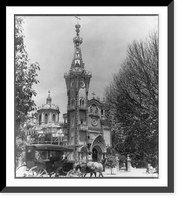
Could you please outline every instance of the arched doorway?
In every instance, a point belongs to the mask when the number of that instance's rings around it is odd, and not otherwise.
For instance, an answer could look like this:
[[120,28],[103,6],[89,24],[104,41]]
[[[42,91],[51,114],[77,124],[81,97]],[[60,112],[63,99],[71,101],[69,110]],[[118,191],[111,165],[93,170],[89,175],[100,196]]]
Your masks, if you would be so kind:
[[86,146],[83,146],[79,148],[78,151],[78,160],[82,162],[87,162],[87,158],[88,150]]
[[95,145],[93,149],[92,150],[92,161],[96,161],[96,162],[101,160],[102,158],[102,151],[100,147],[96,145],[96,147]]
[[98,135],[93,141],[91,147],[92,155],[92,159],[93,161],[97,161],[99,162],[104,158],[106,151],[106,147],[105,142],[102,136],[103,135]]
[[98,153],[96,149],[94,148],[93,147],[92,154],[92,159],[93,161],[97,161],[98,155]]

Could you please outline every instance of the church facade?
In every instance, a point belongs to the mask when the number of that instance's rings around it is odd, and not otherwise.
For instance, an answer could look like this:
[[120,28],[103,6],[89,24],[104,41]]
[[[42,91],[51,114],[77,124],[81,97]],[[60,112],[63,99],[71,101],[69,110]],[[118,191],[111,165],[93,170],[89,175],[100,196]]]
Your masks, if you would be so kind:
[[70,69],[64,76],[66,84],[68,101],[67,104],[67,112],[63,116],[65,124],[67,128],[67,145],[72,147],[75,150],[71,158],[77,161],[90,159],[88,160],[101,161],[106,155],[106,149],[111,146],[111,133],[109,123],[105,117],[105,102],[97,98],[88,99],[90,81],[91,83],[92,73],[86,70],[84,62],[82,57],[81,46],[83,39],[79,34],[80,30],[80,24],[75,24],[76,31],[76,35],[73,39],[74,49],[74,53],[73,58]]

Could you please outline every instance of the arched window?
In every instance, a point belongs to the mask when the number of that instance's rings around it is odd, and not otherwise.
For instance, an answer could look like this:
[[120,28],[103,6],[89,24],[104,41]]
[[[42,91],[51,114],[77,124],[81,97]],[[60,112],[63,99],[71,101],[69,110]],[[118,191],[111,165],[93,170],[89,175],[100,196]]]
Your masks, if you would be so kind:
[[82,99],[82,104],[84,107],[84,99]]
[[39,118],[39,124],[41,124],[42,116],[40,113]]
[[45,120],[44,123],[47,124],[48,122],[48,114],[46,112],[45,116]]
[[84,106],[85,100],[84,102],[84,98],[80,98],[79,102],[80,104],[80,106]]
[[55,114],[53,114],[52,117],[52,121],[55,122],[56,118]]
[[75,100],[73,99],[71,99],[71,105],[72,107],[75,103]]

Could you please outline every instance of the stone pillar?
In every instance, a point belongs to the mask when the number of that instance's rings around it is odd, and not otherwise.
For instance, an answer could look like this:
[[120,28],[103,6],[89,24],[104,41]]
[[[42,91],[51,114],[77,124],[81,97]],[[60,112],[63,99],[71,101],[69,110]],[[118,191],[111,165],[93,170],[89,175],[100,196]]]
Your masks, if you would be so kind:
[[42,120],[41,118],[42,121],[40,122],[44,123],[44,113],[40,114],[42,115]]
[[52,113],[50,111],[49,115],[49,119],[48,122],[52,122]]
[[57,122],[59,122],[59,112],[57,115]]
[[91,152],[89,152],[87,158],[88,162],[92,161],[92,156]]
[[127,155],[126,166],[126,171],[130,172],[131,170],[131,160],[129,156],[129,154]]
[[57,116],[55,118],[55,122],[58,122],[59,120],[59,114],[54,115]]

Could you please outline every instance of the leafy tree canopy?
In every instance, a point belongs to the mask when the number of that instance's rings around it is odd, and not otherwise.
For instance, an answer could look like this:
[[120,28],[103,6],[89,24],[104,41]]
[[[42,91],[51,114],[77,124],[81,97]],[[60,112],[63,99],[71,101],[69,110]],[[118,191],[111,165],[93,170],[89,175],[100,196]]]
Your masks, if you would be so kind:
[[23,129],[24,123],[27,119],[27,115],[30,111],[34,110],[36,105],[34,101],[32,99],[33,96],[36,96],[36,91],[32,88],[33,84],[37,84],[39,82],[37,79],[37,70],[41,70],[38,63],[32,63],[28,57],[28,54],[24,42],[25,34],[24,36],[23,24],[24,22],[22,17],[15,16],[15,21],[15,116],[16,132],[16,136],[22,133]]
[[31,125],[30,121],[34,118],[34,114],[30,114],[30,112],[34,110],[36,105],[32,98],[34,96],[36,96],[36,91],[32,88],[33,84],[37,84],[39,82],[37,79],[37,70],[41,70],[38,63],[32,63],[28,57],[28,54],[24,42],[25,34],[24,36],[23,24],[24,22],[22,17],[15,16],[15,20],[15,125],[16,147],[16,167],[22,164],[25,160],[25,147],[27,143],[28,142],[24,140],[25,130]]
[[147,159],[151,155],[153,157],[158,154],[158,37],[157,33],[152,33],[146,41],[135,41],[128,46],[127,57],[121,65],[121,69],[113,77],[112,83],[106,88],[105,92],[107,113],[107,117],[111,122],[113,147],[121,154],[124,155],[131,154],[132,159],[141,160]]

